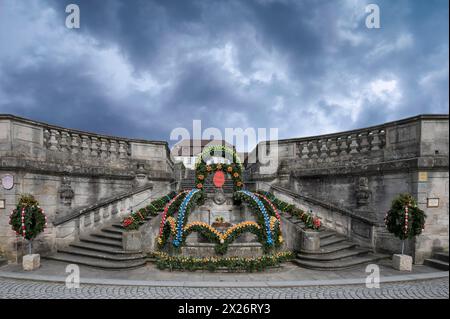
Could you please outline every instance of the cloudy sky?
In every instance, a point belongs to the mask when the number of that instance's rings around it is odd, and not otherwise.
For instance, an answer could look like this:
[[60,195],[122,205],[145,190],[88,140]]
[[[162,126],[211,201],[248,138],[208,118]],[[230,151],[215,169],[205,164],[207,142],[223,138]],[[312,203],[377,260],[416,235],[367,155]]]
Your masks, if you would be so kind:
[[[204,1],[74,0],[64,1],[0,0],[0,113],[9,113],[62,126],[119,136],[169,140],[170,132],[176,127],[192,128],[192,120],[201,119],[203,127],[278,128],[280,138],[315,135],[368,126],[423,113],[449,113],[449,83],[448,1],[397,0],[393,1],[363,0],[280,0]],[[81,11],[80,29],[68,29],[65,25],[66,15],[65,8],[68,3],[77,3]],[[380,9],[381,29],[368,29],[365,24],[367,3],[377,3]]]

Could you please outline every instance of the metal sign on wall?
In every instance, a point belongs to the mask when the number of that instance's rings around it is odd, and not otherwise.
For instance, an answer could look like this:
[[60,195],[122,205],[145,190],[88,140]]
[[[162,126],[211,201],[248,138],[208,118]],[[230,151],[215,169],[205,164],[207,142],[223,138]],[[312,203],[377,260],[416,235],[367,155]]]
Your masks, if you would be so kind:
[[9,190],[13,188],[14,186],[14,177],[12,175],[6,174],[8,175],[3,175],[1,179],[2,186],[4,189]]

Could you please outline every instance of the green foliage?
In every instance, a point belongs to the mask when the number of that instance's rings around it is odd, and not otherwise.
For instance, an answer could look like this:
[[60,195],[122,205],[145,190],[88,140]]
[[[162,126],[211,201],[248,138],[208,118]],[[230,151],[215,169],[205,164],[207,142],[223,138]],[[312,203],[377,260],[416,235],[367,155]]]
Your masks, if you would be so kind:
[[156,258],[156,264],[159,269],[180,270],[186,270],[190,271],[201,270],[205,270],[214,271],[218,269],[226,269],[230,271],[248,271],[246,272],[262,271],[269,267],[273,267],[278,266],[282,263],[294,259],[294,254],[288,251],[286,252],[279,252],[274,254],[266,255],[259,257],[246,258],[234,257],[225,258],[221,257],[208,257],[200,258],[177,256],[171,256],[165,253],[158,252],[154,255]]
[[34,239],[38,235],[46,228],[46,217],[43,211],[39,206],[38,201],[31,195],[25,194],[20,197],[19,202],[16,207],[10,215],[10,219],[9,223],[17,235],[22,235],[25,239],[30,240]]
[[385,224],[388,231],[392,233],[401,240],[410,239],[422,233],[425,224],[426,214],[418,207],[415,198],[409,194],[399,194],[392,202],[391,208],[387,213],[385,217]]
[[173,198],[177,195],[173,191],[168,194],[151,202],[150,204],[143,208],[142,208],[135,212],[133,212],[128,216],[123,219],[122,224],[127,231],[136,230],[145,222],[146,217],[150,215],[155,216],[164,209],[165,205]]
[[287,213],[298,218],[304,222],[306,228],[316,230],[320,229],[321,225],[320,219],[315,217],[301,209],[292,204],[290,204],[279,199],[270,192],[260,191],[256,192],[267,197],[275,206],[279,210]]

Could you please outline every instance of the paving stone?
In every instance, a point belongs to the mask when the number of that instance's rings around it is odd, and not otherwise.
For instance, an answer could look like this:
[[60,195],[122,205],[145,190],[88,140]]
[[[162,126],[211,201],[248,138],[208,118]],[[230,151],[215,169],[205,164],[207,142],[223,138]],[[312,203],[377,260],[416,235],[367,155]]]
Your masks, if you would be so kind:
[[47,299],[66,299],[70,298],[85,299],[101,298],[110,299],[135,299],[135,297],[152,299],[156,298],[175,299],[229,299],[233,298],[248,299],[272,298],[277,299],[398,299],[448,299],[449,282],[447,278],[429,280],[394,283],[381,283],[379,288],[368,288],[364,285],[326,286],[315,286],[284,288],[234,288],[219,287],[203,288],[126,286],[103,285],[93,285],[81,284],[79,288],[68,289],[63,283],[42,282],[8,279],[0,279],[0,299],[32,298]]

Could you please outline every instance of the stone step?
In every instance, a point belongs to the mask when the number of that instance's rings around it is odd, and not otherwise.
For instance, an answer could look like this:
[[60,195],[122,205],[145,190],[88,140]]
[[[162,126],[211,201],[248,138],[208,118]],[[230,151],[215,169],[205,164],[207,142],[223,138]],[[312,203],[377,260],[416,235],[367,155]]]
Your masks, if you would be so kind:
[[449,270],[449,263],[447,262],[436,259],[433,259],[432,258],[424,260],[424,265],[426,265],[440,270],[447,271]]
[[85,242],[103,245],[119,248],[122,248],[122,243],[118,241],[100,238],[89,236],[85,237],[81,237],[80,240],[81,242]]
[[123,229],[121,229],[116,227],[110,226],[112,227],[106,227],[101,229],[102,232],[112,233],[114,234],[118,234],[122,235],[125,230]]
[[81,256],[72,255],[72,254],[59,253],[53,256],[45,257],[48,259],[75,264],[111,270],[129,269],[136,268],[142,266],[146,264],[145,258],[137,260],[127,261],[116,261],[104,260],[96,258]]
[[324,247],[337,243],[342,242],[347,240],[347,238],[342,236],[337,235],[333,235],[333,236],[326,238],[325,239],[320,241],[320,246],[321,248]]
[[349,249],[341,250],[336,252],[325,254],[305,254],[299,253],[297,254],[297,258],[302,260],[321,261],[330,261],[343,259],[347,258],[366,254],[370,252],[370,250],[369,249],[359,248],[355,248],[353,249]]
[[138,260],[146,257],[142,254],[124,254],[120,255],[116,254],[111,254],[107,252],[97,252],[89,249],[72,247],[66,247],[68,248],[58,249],[58,254],[61,253],[90,257],[107,260],[117,261],[121,261]]
[[99,252],[103,252],[111,254],[125,255],[130,254],[141,253],[140,251],[136,252],[132,252],[121,250],[123,249],[117,249],[116,247],[106,246],[108,245],[99,244],[84,242],[76,242],[69,245],[72,247],[80,248]]
[[100,238],[107,239],[115,241],[122,242],[122,235],[120,234],[116,234],[105,232],[100,232],[96,233],[92,233],[91,236],[97,237]]
[[439,252],[435,253],[434,254],[433,259],[435,259],[445,262],[449,263],[449,253]]
[[299,266],[304,268],[320,270],[334,270],[351,268],[360,265],[375,262],[379,260],[389,258],[389,255],[386,255],[369,253],[369,254],[361,256],[356,256],[338,260],[328,261],[317,261],[296,259],[292,261]]
[[114,223],[110,226],[117,228],[122,229],[124,229],[123,225],[120,223]]
[[325,239],[333,236],[336,235],[336,232],[328,230],[324,231],[318,233],[320,233],[319,236],[321,241]]
[[339,242],[334,244],[331,244],[325,247],[321,247],[319,251],[312,253],[308,252],[300,251],[301,254],[315,254],[313,255],[322,254],[327,254],[334,253],[340,251],[357,247],[357,244],[347,241],[343,242]]

